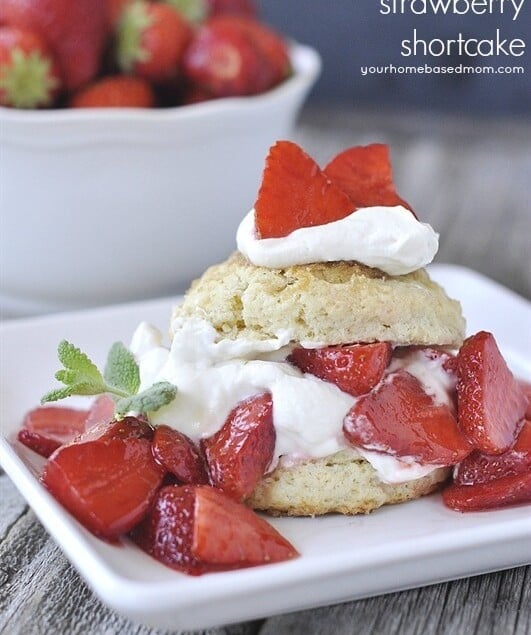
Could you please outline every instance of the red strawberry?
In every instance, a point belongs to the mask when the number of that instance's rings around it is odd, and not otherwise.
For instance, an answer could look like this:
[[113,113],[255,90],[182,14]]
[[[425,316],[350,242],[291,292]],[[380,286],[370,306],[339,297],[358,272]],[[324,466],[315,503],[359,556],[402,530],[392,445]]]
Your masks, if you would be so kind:
[[110,423],[114,418],[115,402],[111,396],[107,394],[103,394],[94,400],[88,413],[85,425],[86,430],[90,430],[94,426],[103,423]]
[[232,410],[222,428],[211,437],[202,441],[202,448],[205,454],[212,484],[239,501],[248,497],[264,474],[272,459],[275,445],[275,433],[272,416],[272,401],[269,392],[242,401]]
[[118,25],[124,11],[135,0],[107,0],[107,24],[110,31],[114,31]]
[[524,380],[518,380],[518,382],[527,399],[527,406],[525,416],[526,419],[531,419],[531,383]]
[[79,443],[96,440],[105,441],[109,441],[115,439],[123,439],[140,438],[152,440],[154,435],[154,431],[147,421],[133,416],[127,416],[120,420],[102,421],[94,425],[85,432],[79,437],[74,440]]
[[218,490],[207,486],[168,486],[161,489],[148,517],[134,531],[132,537],[142,549],[167,566],[194,575],[216,571],[233,569],[283,561],[297,557],[297,550],[270,525],[245,506],[234,501]]
[[185,90],[180,101],[181,105],[190,105],[200,103],[214,99],[212,95],[206,91],[201,89],[194,86],[188,86]]
[[232,25],[241,30],[258,50],[262,56],[264,65],[269,65],[273,72],[271,86],[278,84],[288,76],[291,72],[291,64],[288,47],[284,40],[280,35],[270,28],[262,23],[250,18],[239,15],[224,15],[216,19],[216,24],[225,24]]
[[138,0],[125,8],[120,19],[117,36],[118,40],[118,64],[122,71],[131,72],[155,83],[161,83],[173,80],[179,75],[182,56],[193,35],[193,31],[185,18],[169,5],[164,3],[151,4],[145,0]]
[[100,58],[106,38],[106,0],[1,0],[0,5],[0,23],[36,31],[47,41],[56,57],[66,87],[70,92],[93,78],[99,69]]
[[295,230],[304,227],[325,224],[348,216],[354,209],[348,196],[329,180],[312,158],[307,155],[298,145],[289,141],[279,141],[271,147],[267,157],[261,185],[255,205],[255,221],[257,232],[260,238],[273,238],[286,236]]
[[329,162],[323,171],[335,184],[349,196],[354,209],[372,206],[394,206],[401,205],[409,209],[408,204],[400,198],[396,192],[393,181],[389,147],[383,144],[374,144],[367,146],[352,147],[340,153]]
[[205,484],[209,482],[203,457],[198,449],[186,435],[166,425],[158,425],[155,431],[152,447],[154,457],[165,469],[176,477],[178,481],[184,484]]
[[186,77],[193,84],[216,97],[222,97],[257,94],[266,91],[274,85],[277,71],[263,56],[260,50],[237,21],[231,21],[226,18],[214,18],[201,26],[183,56],[183,69]]
[[55,498],[90,531],[98,536],[112,540],[132,529],[145,515],[163,478],[163,473],[152,457],[150,442],[144,439],[130,438],[70,444],[59,449],[48,460],[42,476],[43,483]]
[[20,442],[44,457],[48,457],[58,448],[64,444],[68,443],[85,430],[85,421],[89,412],[70,408],[54,407],[41,407],[30,411],[26,416],[17,437]]
[[119,107],[148,108],[153,106],[155,102],[155,96],[149,84],[141,78],[119,75],[102,78],[88,85],[76,93],[70,101],[70,106],[74,108],[114,108]]
[[0,105],[20,108],[35,108],[51,105],[57,96],[61,83],[58,68],[49,48],[43,39],[35,33],[26,29],[6,27],[0,27]]
[[257,9],[252,0],[207,0],[209,7],[209,16],[228,15],[237,15],[249,17],[256,17],[257,13]]
[[531,503],[531,471],[503,477],[486,483],[479,483],[472,485],[463,485],[453,484],[444,490],[442,495],[444,503],[449,507],[457,511],[481,511],[519,504]]
[[376,388],[370,393],[360,397],[344,419],[343,429],[346,439],[355,446],[387,453],[399,457],[408,456],[423,464],[452,465],[464,459],[472,449],[469,443],[461,433],[448,406],[435,404],[433,398],[425,393],[419,381],[404,370],[391,374]]
[[531,421],[526,421],[513,447],[502,454],[494,455],[485,454],[478,451],[473,452],[458,465],[454,473],[454,482],[458,485],[474,485],[480,483],[486,483],[507,476],[511,476],[531,471]]
[[332,346],[320,349],[295,348],[287,359],[305,373],[310,373],[325,381],[334,383],[343,391],[355,396],[361,395],[370,391],[381,379],[385,370],[389,364],[392,353],[392,346],[388,343],[376,343],[372,344],[357,344],[342,346]]
[[478,450],[490,454],[499,454],[509,449],[514,443],[527,407],[527,400],[522,389],[513,376],[499,350],[492,334],[482,331],[466,339],[459,352],[457,364],[458,376],[457,386],[459,426]]

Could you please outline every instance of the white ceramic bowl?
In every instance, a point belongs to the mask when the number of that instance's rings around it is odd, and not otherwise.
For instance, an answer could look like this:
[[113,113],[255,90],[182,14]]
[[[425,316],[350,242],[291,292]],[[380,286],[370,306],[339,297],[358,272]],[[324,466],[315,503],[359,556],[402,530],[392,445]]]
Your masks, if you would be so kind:
[[0,307],[8,314],[32,313],[138,299],[179,292],[209,264],[224,258],[234,247],[236,226],[254,202],[267,149],[275,140],[288,137],[301,106],[320,71],[320,59],[315,50],[295,43],[292,48],[293,77],[263,95],[219,100],[169,109],[107,109],[27,111],[0,108],[0,274],[1,278]]

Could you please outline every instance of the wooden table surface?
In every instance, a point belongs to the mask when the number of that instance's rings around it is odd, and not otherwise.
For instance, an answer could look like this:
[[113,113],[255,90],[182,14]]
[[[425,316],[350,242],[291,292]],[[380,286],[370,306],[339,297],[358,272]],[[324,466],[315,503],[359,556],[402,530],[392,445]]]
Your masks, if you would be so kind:
[[[398,188],[421,217],[442,233],[438,262],[458,263],[481,272],[530,299],[531,295],[531,259],[529,249],[531,230],[531,211],[529,204],[531,172],[531,126],[523,121],[482,120],[424,115],[388,115],[316,108],[304,112],[294,136],[317,160],[324,161],[346,146],[381,141],[391,144]],[[531,566],[520,568],[399,593],[206,631],[213,635],[342,634],[425,634],[529,635],[531,631]],[[159,632],[132,622],[111,611],[96,599],[43,529],[5,474],[0,474],[0,633],[7,635],[103,634],[154,635]]]

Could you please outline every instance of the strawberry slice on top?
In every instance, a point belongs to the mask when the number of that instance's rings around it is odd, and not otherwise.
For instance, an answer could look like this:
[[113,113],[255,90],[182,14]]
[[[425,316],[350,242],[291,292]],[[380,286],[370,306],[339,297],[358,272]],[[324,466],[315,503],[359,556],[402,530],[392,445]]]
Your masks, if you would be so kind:
[[370,144],[372,145],[351,147],[340,153],[327,164],[323,171],[339,188],[347,194],[354,209],[374,206],[396,206],[401,205],[410,210],[409,206],[397,193],[394,185],[390,157],[389,146],[382,144]]
[[353,206],[348,195],[344,192],[324,174],[316,162],[295,143],[288,141],[279,141],[271,147],[267,157],[262,182],[255,205],[255,222],[257,234],[261,239],[285,237],[296,229],[329,223],[347,217],[353,210]]

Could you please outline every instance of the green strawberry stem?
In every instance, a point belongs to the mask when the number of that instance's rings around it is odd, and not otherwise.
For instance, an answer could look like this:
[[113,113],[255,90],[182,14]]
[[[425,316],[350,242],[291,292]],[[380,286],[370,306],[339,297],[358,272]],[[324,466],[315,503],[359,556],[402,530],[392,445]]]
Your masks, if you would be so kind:
[[188,21],[194,23],[200,23],[208,16],[209,8],[207,0],[166,0],[166,2],[172,6]]
[[148,6],[144,1],[140,0],[135,2],[126,8],[123,13],[118,26],[117,39],[117,58],[118,64],[122,71],[127,72],[131,72],[135,63],[147,61],[149,57],[149,53],[141,44],[144,31],[151,26],[153,21],[148,12]]
[[5,93],[4,102],[16,108],[35,108],[50,105],[53,100],[54,91],[59,87],[59,80],[52,75],[52,65],[51,60],[37,51],[26,53],[18,48],[14,48],[11,54],[11,63],[5,67],[0,80],[0,89]]

